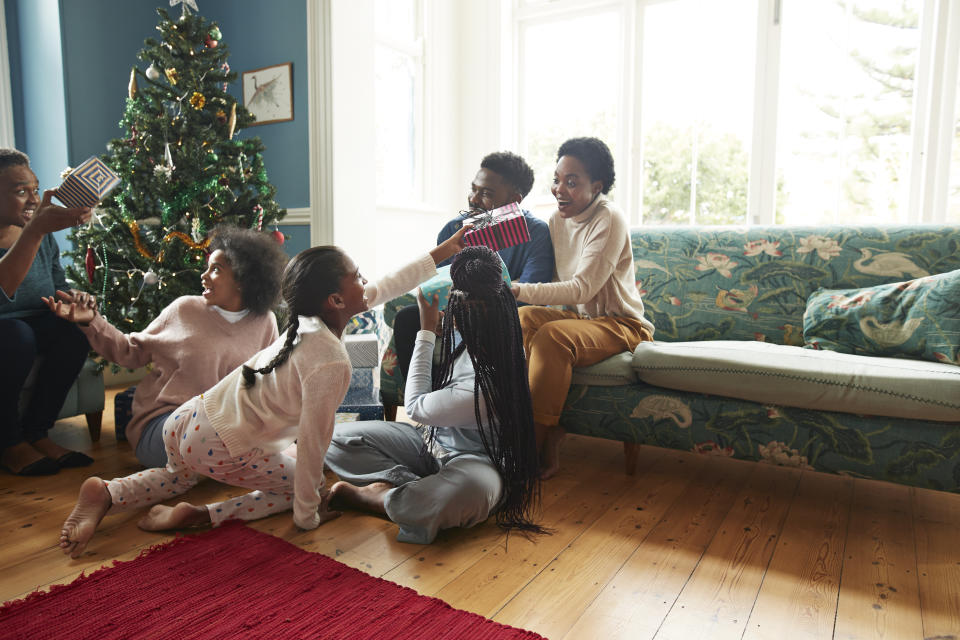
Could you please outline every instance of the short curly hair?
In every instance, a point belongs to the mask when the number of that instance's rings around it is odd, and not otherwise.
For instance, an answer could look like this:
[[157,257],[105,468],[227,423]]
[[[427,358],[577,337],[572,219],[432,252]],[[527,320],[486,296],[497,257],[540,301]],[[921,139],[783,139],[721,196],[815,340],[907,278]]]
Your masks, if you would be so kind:
[[209,247],[210,251],[222,250],[226,256],[240,290],[242,303],[252,314],[265,314],[275,306],[280,298],[282,273],[288,258],[277,242],[270,236],[264,233],[228,225],[221,225],[214,229]]
[[593,137],[580,137],[568,139],[559,147],[557,154],[557,161],[564,156],[571,156],[577,158],[584,166],[592,181],[600,181],[603,186],[600,192],[607,194],[615,182],[614,159],[608,146],[600,139]]
[[525,160],[520,156],[508,151],[489,153],[481,162],[481,168],[489,170],[501,176],[508,184],[525,198],[531,190],[534,182],[534,172]]
[[5,171],[7,168],[15,166],[29,166],[30,164],[29,157],[24,153],[14,149],[8,148],[0,148],[0,172]]

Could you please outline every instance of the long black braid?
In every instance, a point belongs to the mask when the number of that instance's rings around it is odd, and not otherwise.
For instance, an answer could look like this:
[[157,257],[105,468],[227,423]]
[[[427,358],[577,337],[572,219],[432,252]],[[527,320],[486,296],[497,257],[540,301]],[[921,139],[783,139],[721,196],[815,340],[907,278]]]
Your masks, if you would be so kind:
[[[520,324],[515,300],[501,274],[501,261],[495,253],[485,246],[467,247],[453,259],[450,272],[452,284],[444,317],[439,370],[433,385],[434,390],[444,387],[452,378],[454,362],[466,348],[475,371],[475,412],[483,447],[499,472],[504,487],[496,515],[497,524],[502,528],[542,534],[545,530],[531,520],[531,511],[539,505],[540,491],[538,460],[531,400]],[[487,408],[487,423],[481,419],[481,396]],[[462,342],[454,348],[454,326],[461,335]],[[429,440],[436,438],[436,426],[429,433]]]
[[257,370],[244,364],[241,371],[244,381],[244,387],[252,387],[256,381],[256,374],[268,374],[287,360],[295,345],[299,324],[299,316],[320,316],[323,309],[323,304],[329,295],[340,290],[342,277],[348,274],[344,262],[345,255],[340,248],[331,245],[314,247],[304,250],[291,259],[284,270],[282,282],[282,293],[288,312],[288,319],[284,344],[276,356],[264,367]]

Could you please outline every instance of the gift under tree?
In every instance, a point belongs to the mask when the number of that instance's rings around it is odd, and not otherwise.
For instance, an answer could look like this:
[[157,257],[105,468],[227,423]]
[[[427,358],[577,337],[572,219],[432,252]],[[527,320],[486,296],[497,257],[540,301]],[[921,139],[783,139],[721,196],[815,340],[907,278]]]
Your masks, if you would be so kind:
[[[200,275],[205,268],[208,234],[216,224],[224,223],[271,232],[269,226],[286,213],[274,202],[275,188],[268,180],[262,158],[263,145],[259,138],[238,139],[235,134],[255,118],[225,90],[236,76],[227,63],[229,51],[217,26],[187,9],[185,1],[180,17],[172,19],[164,9],[158,9],[161,40],[148,38],[138,56],[146,68],[132,69],[121,127],[127,136],[110,141],[104,161],[121,178],[121,183],[95,210],[92,222],[71,232],[73,267],[67,267],[68,276],[82,288],[99,296],[101,314],[123,331],[140,331],[177,296],[200,294]],[[274,227],[272,234],[283,243],[283,235]]]

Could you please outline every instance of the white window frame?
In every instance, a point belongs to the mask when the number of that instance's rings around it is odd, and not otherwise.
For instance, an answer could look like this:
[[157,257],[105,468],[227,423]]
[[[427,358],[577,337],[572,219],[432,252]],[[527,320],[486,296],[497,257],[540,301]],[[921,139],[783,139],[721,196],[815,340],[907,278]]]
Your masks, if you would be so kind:
[[[947,214],[954,126],[957,120],[957,87],[960,76],[960,4],[955,0],[925,0],[921,17],[911,134],[914,139],[910,159],[905,218],[911,223],[944,223]],[[545,0],[539,3],[526,3],[522,0],[504,0],[509,16],[503,23],[512,30],[513,72],[503,82],[504,132],[519,150],[524,148],[522,91],[523,75],[523,32],[532,25],[619,8],[623,17],[624,34],[622,113],[615,162],[618,169],[617,199],[628,206],[631,225],[642,225],[643,181],[643,149],[641,132],[642,50],[641,45],[645,7],[674,0]],[[747,201],[747,224],[773,225],[776,208],[776,156],[781,40],[781,0],[760,0],[758,4],[753,103],[754,107]]]

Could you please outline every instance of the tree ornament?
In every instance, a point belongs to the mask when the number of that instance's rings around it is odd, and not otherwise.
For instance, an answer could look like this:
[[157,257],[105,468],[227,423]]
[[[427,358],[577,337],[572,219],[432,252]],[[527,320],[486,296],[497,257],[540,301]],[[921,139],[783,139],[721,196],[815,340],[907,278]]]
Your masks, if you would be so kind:
[[176,168],[173,162],[169,141],[165,145],[165,161],[166,165],[169,169],[170,173]]
[[85,256],[85,268],[88,280],[92,284],[95,271],[96,263],[96,259],[93,247],[88,245]]
[[202,94],[198,92],[194,92],[191,97],[189,101],[191,105],[195,110],[199,110],[204,107],[206,102],[206,98]]
[[144,275],[143,281],[144,285],[151,286],[157,283],[159,279],[156,273],[152,270],[148,270]]
[[[223,71],[225,75],[230,73],[230,65],[225,61],[221,65],[220,67]],[[222,86],[222,91],[226,92],[228,87],[228,83],[224,82]]]
[[235,131],[236,123],[236,103],[234,102],[231,107],[230,115],[228,121],[228,139],[232,139]]
[[152,81],[157,81],[160,77],[160,72],[157,66],[151,64],[146,70],[145,74],[148,79]]
[[172,68],[165,69],[164,73],[171,85],[176,85],[179,78],[178,73],[176,69],[171,67]]
[[256,227],[257,231],[261,231],[262,227],[264,212],[263,208],[259,203],[253,207],[253,211],[257,214],[257,220]]
[[218,44],[217,40],[208,35],[205,39],[205,43],[208,48],[216,48]]
[[132,68],[130,74],[130,78],[128,84],[128,96],[131,100],[135,99],[138,89],[136,77],[136,68]]
[[285,241],[285,236],[276,226],[274,230],[271,234],[276,241],[279,245],[283,245]]
[[208,32],[208,36],[214,40],[218,40],[222,39],[222,34],[217,25],[213,25]]
[[225,112],[221,109],[219,109],[216,113],[216,118],[219,123],[224,124],[227,122],[227,117]]
[[221,175],[221,176],[218,181],[218,183],[222,186],[229,186],[229,180],[226,175]]

